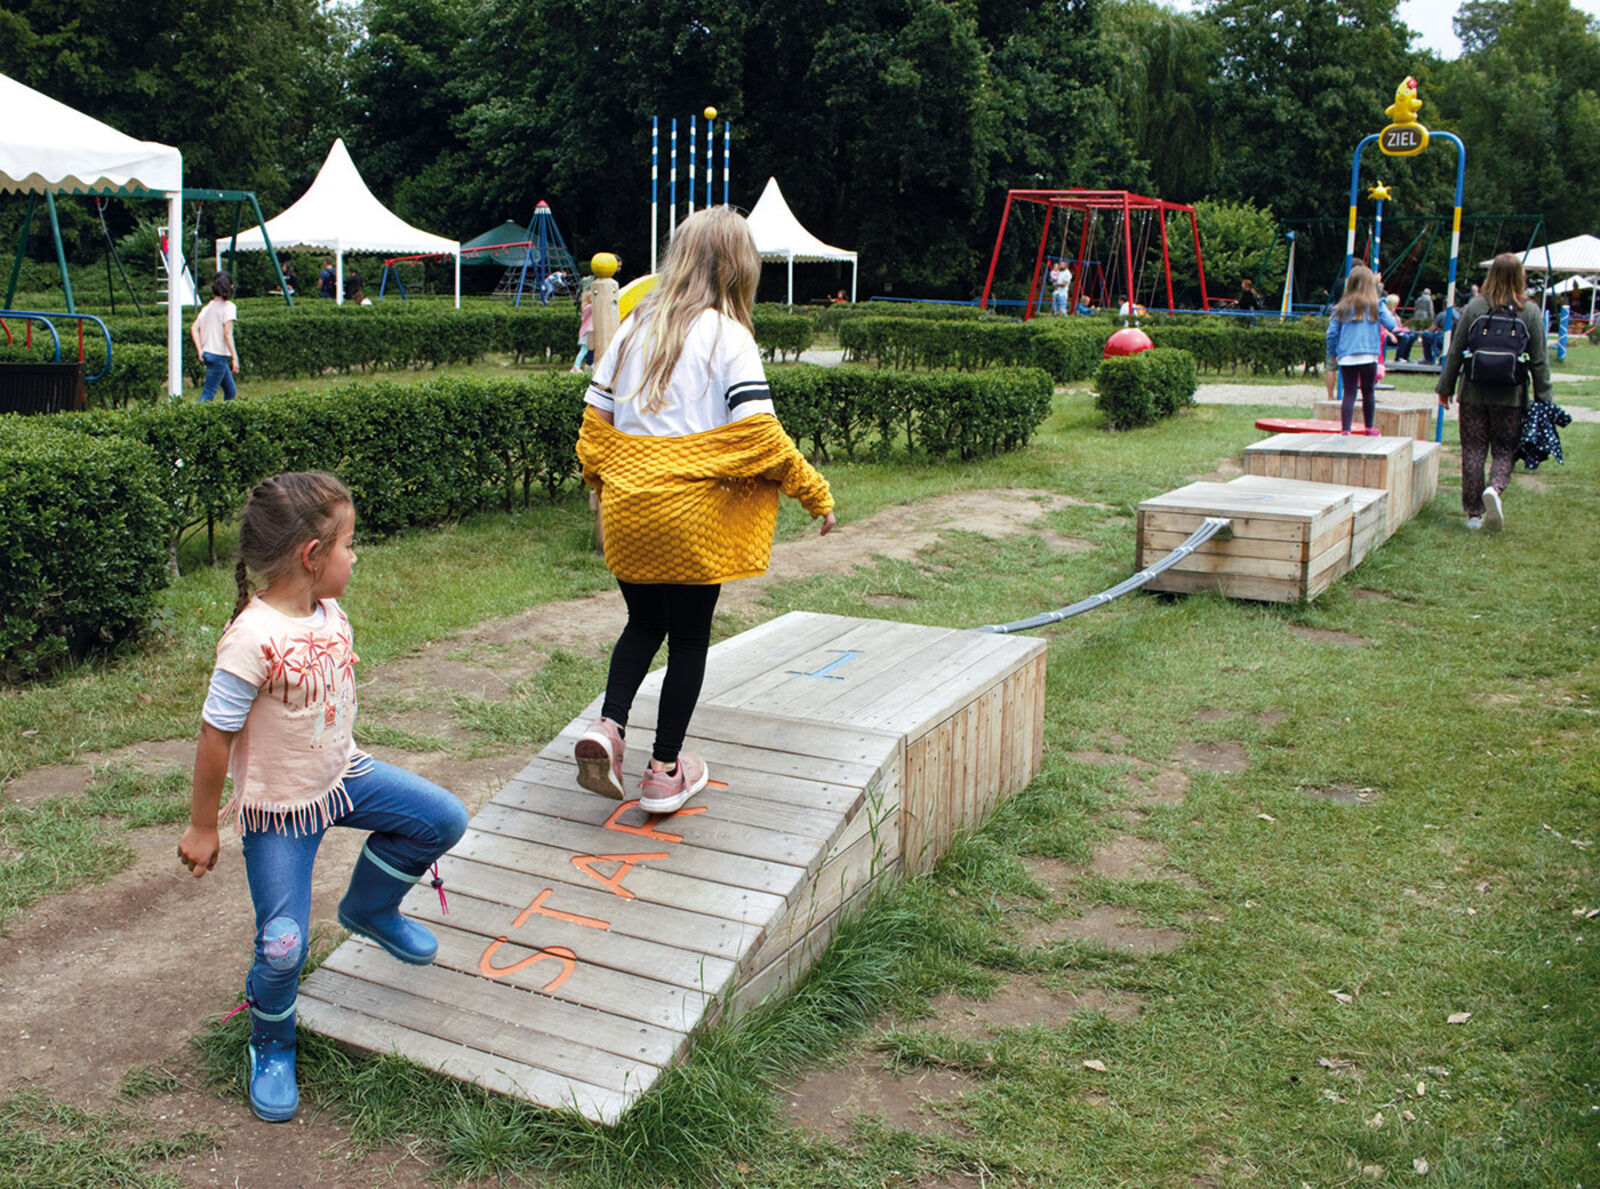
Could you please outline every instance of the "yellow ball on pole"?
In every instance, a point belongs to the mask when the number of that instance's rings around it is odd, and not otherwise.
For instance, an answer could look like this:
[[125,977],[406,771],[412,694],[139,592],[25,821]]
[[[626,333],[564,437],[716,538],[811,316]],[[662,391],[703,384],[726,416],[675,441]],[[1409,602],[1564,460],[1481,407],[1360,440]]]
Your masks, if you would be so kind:
[[592,257],[590,264],[592,274],[598,278],[608,278],[614,276],[619,267],[618,257],[609,252],[599,252]]
[[717,109],[713,106],[707,106],[704,110],[703,115],[708,120],[714,120],[717,115]]

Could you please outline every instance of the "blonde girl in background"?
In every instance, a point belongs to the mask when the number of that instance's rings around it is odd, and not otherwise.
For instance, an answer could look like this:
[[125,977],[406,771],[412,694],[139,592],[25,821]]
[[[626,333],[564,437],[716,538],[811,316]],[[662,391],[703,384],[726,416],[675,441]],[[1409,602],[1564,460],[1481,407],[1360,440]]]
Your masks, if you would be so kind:
[[[197,879],[218,862],[220,824],[237,823],[255,916],[254,960],[245,985],[251,1020],[249,1093],[252,1110],[265,1121],[286,1122],[298,1109],[295,1063],[296,995],[310,930],[312,868],[322,837],[331,825],[370,830],[337,913],[340,925],[373,941],[402,962],[426,966],[438,951],[434,935],[398,912],[404,894],[464,832],[467,812],[455,795],[410,772],[377,760],[355,747],[356,663],[350,624],[339,604],[353,571],[355,511],[349,491],[332,474],[292,473],[269,478],[253,489],[240,520],[239,602],[219,642],[196,753],[189,825],[178,842],[178,857]],[[232,775],[233,797],[219,813],[224,777]],[[250,570],[266,581],[252,595]]]
[[622,800],[625,733],[633,699],[663,639],[669,644],[652,753],[640,785],[639,806],[648,813],[673,813],[708,783],[704,759],[681,749],[702,685],[712,619],[722,583],[763,573],[768,565],[780,491],[798,500],[828,534],[835,522],[829,485],[800,454],[777,420],[750,320],[762,262],[744,219],[727,206],[698,211],[678,227],[664,260],[658,284],[621,328],[595,369],[578,444],[585,480],[599,496],[606,563],[619,582],[629,619],[613,651],[602,711],[575,746],[580,786]]
[[1380,276],[1364,265],[1355,265],[1347,278],[1344,295],[1335,307],[1326,332],[1326,357],[1337,362],[1343,384],[1341,407],[1341,434],[1351,433],[1355,393],[1359,384],[1362,397],[1365,434],[1376,436],[1375,415],[1375,392],[1378,362],[1383,358],[1383,331],[1397,332],[1400,324],[1380,294]]

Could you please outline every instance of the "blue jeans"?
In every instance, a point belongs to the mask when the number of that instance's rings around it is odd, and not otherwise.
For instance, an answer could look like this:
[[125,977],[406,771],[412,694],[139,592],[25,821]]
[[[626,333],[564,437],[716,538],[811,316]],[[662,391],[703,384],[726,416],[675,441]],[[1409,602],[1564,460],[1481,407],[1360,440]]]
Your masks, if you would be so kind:
[[236,395],[236,385],[231,369],[231,360],[229,356],[205,352],[202,357],[206,366],[206,375],[200,401],[207,402],[213,400],[220,383],[224,394],[224,400],[232,400]]
[[[244,862],[256,917],[255,956],[247,981],[247,995],[263,1013],[278,1013],[294,1005],[299,974],[305,962],[309,934],[313,864],[326,827],[296,834],[276,830],[246,831],[243,837]],[[338,816],[335,825],[372,831],[367,844],[380,859],[399,870],[419,876],[460,838],[469,821],[465,808],[452,793],[407,770],[375,760],[366,775],[346,777],[344,785],[353,807]]]
[[1056,315],[1066,315],[1068,311],[1070,295],[1066,289],[1052,291],[1052,312]]

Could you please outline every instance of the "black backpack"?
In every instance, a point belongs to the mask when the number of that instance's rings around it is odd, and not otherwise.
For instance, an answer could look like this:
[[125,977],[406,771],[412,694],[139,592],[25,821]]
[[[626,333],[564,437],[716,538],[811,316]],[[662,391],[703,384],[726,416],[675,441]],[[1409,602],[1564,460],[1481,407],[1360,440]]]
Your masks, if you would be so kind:
[[1465,350],[1467,378],[1476,385],[1508,386],[1525,384],[1529,371],[1528,346],[1530,338],[1528,330],[1519,313],[1511,304],[1490,309],[1476,320],[1470,329]]

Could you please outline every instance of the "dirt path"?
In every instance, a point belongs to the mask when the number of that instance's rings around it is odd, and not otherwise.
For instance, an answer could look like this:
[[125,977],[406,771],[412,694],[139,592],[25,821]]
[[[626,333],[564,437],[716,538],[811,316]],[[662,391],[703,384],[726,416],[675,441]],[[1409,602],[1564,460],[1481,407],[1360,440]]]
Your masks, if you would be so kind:
[[[251,909],[237,848],[227,848],[214,873],[196,882],[174,858],[176,827],[132,831],[133,864],[104,883],[41,901],[19,915],[0,942],[1,1097],[27,1088],[98,1113],[118,1108],[131,1118],[134,1139],[205,1130],[215,1146],[171,1166],[186,1185],[423,1185],[432,1169],[412,1153],[394,1148],[359,1154],[349,1150],[348,1129],[308,1104],[294,1124],[258,1125],[241,1102],[207,1087],[189,1038],[238,1000],[250,958]],[[407,710],[416,693],[447,688],[494,701],[543,662],[542,644],[600,655],[623,625],[621,597],[613,592],[488,622],[363,675],[363,716],[445,740],[445,749],[424,753],[372,749],[454,789],[475,811],[544,743],[486,754],[482,739],[441,713]],[[746,628],[769,617],[762,600],[772,583],[816,573],[840,574],[877,556],[909,559],[957,529],[997,537],[1038,530],[1058,550],[1090,547],[1038,528],[1042,515],[1075,501],[1053,493],[1015,490],[964,492],[886,511],[820,538],[812,536],[776,547],[768,576],[729,586],[719,608]],[[187,770],[193,757],[190,740],[162,740],[22,775],[3,791],[7,798],[32,803],[87,787],[89,771],[117,759],[156,771]],[[313,885],[314,938],[337,939],[334,910],[361,839],[353,832],[333,831],[324,844]],[[175,1088],[128,1099],[119,1094],[128,1072],[143,1069],[165,1076]]]

